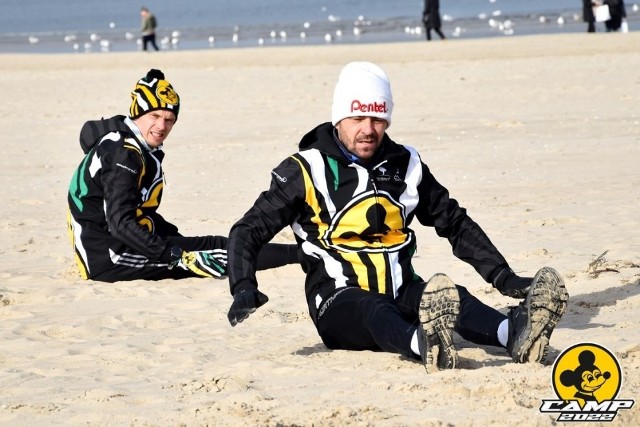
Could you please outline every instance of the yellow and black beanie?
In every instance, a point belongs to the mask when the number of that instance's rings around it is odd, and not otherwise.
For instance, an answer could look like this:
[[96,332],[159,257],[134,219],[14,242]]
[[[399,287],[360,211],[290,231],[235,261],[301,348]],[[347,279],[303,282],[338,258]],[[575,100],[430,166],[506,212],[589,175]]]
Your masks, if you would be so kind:
[[129,115],[131,119],[135,119],[151,111],[162,109],[174,112],[176,116],[176,121],[179,112],[180,102],[179,97],[170,83],[166,80],[162,71],[155,69],[151,69],[146,76],[139,80],[131,94],[132,100]]

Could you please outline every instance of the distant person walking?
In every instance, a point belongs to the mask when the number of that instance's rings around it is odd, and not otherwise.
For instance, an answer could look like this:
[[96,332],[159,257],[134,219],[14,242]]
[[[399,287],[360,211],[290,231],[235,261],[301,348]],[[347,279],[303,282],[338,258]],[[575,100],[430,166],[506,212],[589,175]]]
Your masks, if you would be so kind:
[[157,21],[155,17],[147,8],[143,6],[140,11],[141,19],[141,29],[143,50],[147,52],[147,44],[150,43],[153,48],[158,52],[159,49],[156,43],[156,39],[155,30],[157,26]]
[[425,0],[424,3],[423,18],[422,18],[426,33],[426,38],[429,42],[431,39],[431,30],[434,30],[438,34],[440,38],[444,40],[445,37],[441,30],[441,19],[439,9],[439,0]]

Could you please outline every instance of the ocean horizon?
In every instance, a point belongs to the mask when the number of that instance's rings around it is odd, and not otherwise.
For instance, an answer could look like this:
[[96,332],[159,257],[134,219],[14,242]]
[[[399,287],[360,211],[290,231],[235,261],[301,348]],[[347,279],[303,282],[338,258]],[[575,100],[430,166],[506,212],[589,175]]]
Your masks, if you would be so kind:
[[[266,3],[255,0],[222,1],[192,0],[180,2],[157,0],[134,5],[125,0],[98,1],[94,0],[2,0],[3,13],[0,17],[0,53],[47,53],[133,51],[140,49],[140,6],[146,5],[158,18],[157,43],[163,50],[226,48],[279,45],[367,43],[426,40],[421,20],[423,0],[399,0],[391,6],[384,0],[306,0],[292,1],[276,0]],[[582,2],[574,0],[542,0],[534,2],[523,0],[441,0],[442,30],[448,38],[475,38],[586,31],[586,25],[582,20]],[[637,3],[628,3],[627,9],[630,30],[640,28],[640,16]],[[602,23],[597,31],[605,31]]]

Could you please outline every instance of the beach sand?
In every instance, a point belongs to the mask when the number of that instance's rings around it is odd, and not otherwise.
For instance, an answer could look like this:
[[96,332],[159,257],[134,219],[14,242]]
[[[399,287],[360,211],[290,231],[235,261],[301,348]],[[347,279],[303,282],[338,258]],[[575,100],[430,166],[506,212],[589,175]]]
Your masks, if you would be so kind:
[[[576,343],[594,342],[613,351],[625,377],[618,398],[638,399],[640,387],[640,173],[640,53],[640,33],[621,34],[574,34],[420,43],[258,48],[179,52],[48,55],[4,55],[0,56],[2,155],[0,159],[0,425],[312,426],[552,425],[557,415],[539,413],[541,399],[555,399],[551,381],[552,363],[563,350]],[[83,281],[77,275],[66,231],[66,195],[70,177],[83,155],[77,138],[83,121],[127,112],[132,85],[152,67],[162,69],[182,97],[181,115],[165,147],[167,180],[161,212],[187,235],[225,234],[270,182],[270,170],[296,149],[299,138],[317,124],[329,120],[333,87],[343,64],[357,59],[378,62],[390,75],[396,105],[389,135],[398,142],[416,147],[437,178],[478,222],[520,275],[533,275],[541,266],[550,265],[563,274],[571,298],[565,315],[552,336],[547,365],[515,365],[502,349],[475,346],[456,336],[461,368],[427,375],[420,363],[390,353],[329,351],[322,344],[307,313],[303,290],[304,274],[297,265],[258,273],[261,287],[271,301],[234,329],[225,318],[231,299],[226,280],[139,281],[111,284]],[[518,302],[498,294],[466,264],[454,258],[447,242],[415,222],[420,245],[414,268],[425,278],[442,271],[487,303],[503,311]],[[640,410],[620,410],[614,425],[640,425]],[[293,241],[291,230],[284,230],[275,241]]]

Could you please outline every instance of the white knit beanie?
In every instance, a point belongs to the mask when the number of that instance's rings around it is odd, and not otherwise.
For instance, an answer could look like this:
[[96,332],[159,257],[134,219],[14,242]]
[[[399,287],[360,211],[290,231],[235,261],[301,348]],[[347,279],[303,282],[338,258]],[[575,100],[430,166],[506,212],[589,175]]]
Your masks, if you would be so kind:
[[351,62],[342,69],[335,87],[332,108],[332,122],[334,126],[341,120],[348,117],[361,116],[377,117],[386,120],[389,128],[391,124],[391,118],[393,107],[393,101],[389,79],[383,70],[378,66],[369,62]]

